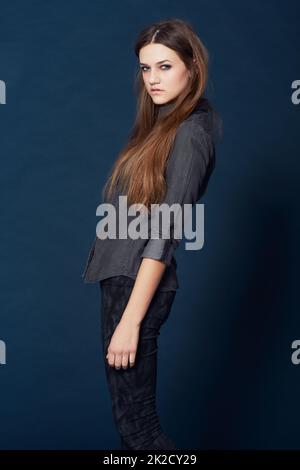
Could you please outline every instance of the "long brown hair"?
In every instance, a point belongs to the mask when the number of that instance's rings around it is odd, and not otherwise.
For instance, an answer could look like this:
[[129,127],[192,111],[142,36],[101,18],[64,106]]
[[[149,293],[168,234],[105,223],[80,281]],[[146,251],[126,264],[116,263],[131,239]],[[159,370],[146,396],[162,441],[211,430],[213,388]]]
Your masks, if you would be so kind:
[[134,46],[135,55],[139,58],[139,50],[150,43],[160,43],[174,50],[184,63],[191,74],[188,87],[177,98],[172,109],[160,116],[158,105],[154,104],[145,87],[140,67],[136,78],[138,87],[137,110],[135,121],[127,144],[119,154],[114,164],[110,175],[103,189],[103,196],[110,199],[118,184],[122,193],[127,195],[128,205],[135,204],[143,204],[149,209],[152,204],[162,202],[166,189],[164,174],[167,160],[175,138],[177,127],[194,109],[205,91],[208,75],[208,51],[188,22],[176,18],[165,21],[156,22],[141,31]]

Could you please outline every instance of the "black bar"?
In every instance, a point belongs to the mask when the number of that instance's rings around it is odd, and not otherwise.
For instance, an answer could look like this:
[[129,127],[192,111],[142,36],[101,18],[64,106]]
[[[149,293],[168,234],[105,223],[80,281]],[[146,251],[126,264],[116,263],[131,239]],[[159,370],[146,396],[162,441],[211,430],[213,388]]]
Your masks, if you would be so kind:
[[0,466],[4,463],[20,464],[33,463],[42,464],[53,463],[85,465],[86,464],[94,464],[97,466],[107,464],[121,464],[128,466],[129,461],[134,463],[131,468],[141,464],[167,464],[192,465],[199,464],[212,466],[235,465],[244,467],[259,464],[265,464],[284,465],[300,463],[300,450],[199,450],[155,451],[88,450],[0,450]]

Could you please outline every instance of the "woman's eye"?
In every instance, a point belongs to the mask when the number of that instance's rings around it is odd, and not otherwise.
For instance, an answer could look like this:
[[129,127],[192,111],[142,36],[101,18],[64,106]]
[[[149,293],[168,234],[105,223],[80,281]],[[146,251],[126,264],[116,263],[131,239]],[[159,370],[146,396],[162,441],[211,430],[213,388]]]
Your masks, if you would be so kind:
[[[160,68],[165,67],[167,68],[165,69],[161,69],[163,70],[167,70],[171,68],[171,66],[167,64],[164,64],[160,66]],[[146,66],[142,66],[140,67],[143,72],[147,71],[148,67]]]

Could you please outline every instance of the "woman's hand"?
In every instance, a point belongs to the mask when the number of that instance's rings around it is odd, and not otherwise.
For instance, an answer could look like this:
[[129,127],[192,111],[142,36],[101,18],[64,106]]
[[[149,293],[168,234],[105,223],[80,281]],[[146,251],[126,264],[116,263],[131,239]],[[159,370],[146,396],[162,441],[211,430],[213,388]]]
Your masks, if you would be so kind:
[[135,360],[139,336],[140,324],[135,321],[125,317],[124,316],[118,324],[114,332],[112,337],[108,348],[108,352],[106,356],[109,365],[117,369],[121,369],[121,365],[125,370],[128,366],[128,361],[131,367],[133,367]]

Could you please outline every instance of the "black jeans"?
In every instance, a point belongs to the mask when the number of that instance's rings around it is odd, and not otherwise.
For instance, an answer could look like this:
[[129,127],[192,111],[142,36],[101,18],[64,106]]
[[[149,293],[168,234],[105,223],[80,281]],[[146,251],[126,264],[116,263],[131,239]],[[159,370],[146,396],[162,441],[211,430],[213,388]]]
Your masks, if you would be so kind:
[[177,291],[160,291],[158,286],[141,324],[135,362],[134,366],[118,370],[108,364],[106,357],[109,344],[116,327],[121,318],[130,296],[135,281],[129,277],[121,275],[108,278],[100,281],[101,294],[101,323],[103,354],[106,375],[112,406],[114,421],[120,436],[122,449],[135,450],[141,449],[146,450],[160,450],[176,449],[174,442],[166,435],[161,426],[156,409],[157,349],[158,351],[157,339],[160,333],[160,328],[168,317]]

